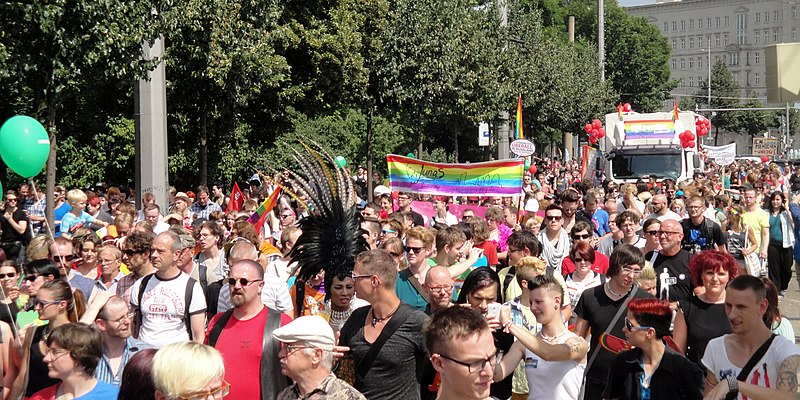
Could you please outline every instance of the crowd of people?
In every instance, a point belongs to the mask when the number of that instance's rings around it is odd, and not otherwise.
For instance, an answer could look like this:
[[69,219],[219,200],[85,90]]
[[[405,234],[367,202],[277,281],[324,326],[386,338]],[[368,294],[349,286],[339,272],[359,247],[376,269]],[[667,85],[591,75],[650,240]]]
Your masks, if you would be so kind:
[[[392,192],[390,183],[359,168],[352,177],[362,252],[354,256],[347,274],[304,276],[297,262],[313,244],[304,239],[304,221],[316,218],[315,205],[302,190],[292,191],[293,173],[254,178],[243,192],[244,202],[234,207],[222,184],[169,193],[169,206],[163,211],[152,194],[144,194],[135,207],[133,189],[99,186],[55,191],[55,226],[46,225],[43,193],[27,184],[5,193],[0,222],[0,328],[4,399],[364,399],[652,399],[795,398],[800,354],[791,324],[779,311],[800,246],[800,174],[776,164],[741,163],[723,168],[713,165],[684,183],[646,177],[635,183],[599,182],[596,177],[582,179],[577,164],[542,159],[533,174],[526,170],[519,197],[447,196]],[[250,222],[260,203],[279,186],[285,191],[260,225]]]

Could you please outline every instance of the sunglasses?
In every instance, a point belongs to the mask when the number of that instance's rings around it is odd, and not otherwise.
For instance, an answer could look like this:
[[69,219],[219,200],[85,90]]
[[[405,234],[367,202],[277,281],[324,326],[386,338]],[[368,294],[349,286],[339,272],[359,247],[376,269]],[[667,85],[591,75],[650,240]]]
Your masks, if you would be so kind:
[[292,214],[284,214],[279,216],[280,219],[283,219],[293,216]]
[[18,275],[14,272],[12,273],[8,273],[6,274],[0,273],[0,279],[10,278],[14,278]]
[[561,216],[546,216],[545,219],[549,221],[558,221],[562,220],[563,217]]
[[41,275],[38,274],[32,274],[25,276],[25,280],[32,283],[33,282]]
[[261,279],[249,280],[245,278],[229,278],[228,277],[227,282],[231,287],[235,287],[237,282],[243,287],[249,286],[250,284],[261,281]]
[[423,247],[417,247],[405,246],[404,248],[405,252],[415,253],[416,254],[420,253],[423,249]]
[[584,261],[589,262],[589,260],[581,258],[574,258],[573,261],[576,265],[577,264],[584,262]]
[[133,255],[146,253],[150,252],[148,250],[140,251],[135,250],[131,249],[125,249],[127,250],[123,250],[123,252],[126,256],[131,257],[132,257]]
[[593,235],[585,234],[583,235],[572,235],[573,239],[578,240],[584,240],[588,239]]
[[382,234],[393,234],[398,232],[396,230],[388,229],[384,229],[380,232],[382,232]]
[[658,230],[654,230],[650,231],[647,231],[646,234],[649,235],[653,236],[657,236],[659,232]]
[[645,330],[652,328],[648,326],[635,326],[631,323],[629,319],[625,318],[625,327],[628,331]]
[[66,255],[64,256],[54,256],[50,259],[56,263],[61,262],[62,258],[64,262],[71,262],[75,260],[77,256],[71,255]]

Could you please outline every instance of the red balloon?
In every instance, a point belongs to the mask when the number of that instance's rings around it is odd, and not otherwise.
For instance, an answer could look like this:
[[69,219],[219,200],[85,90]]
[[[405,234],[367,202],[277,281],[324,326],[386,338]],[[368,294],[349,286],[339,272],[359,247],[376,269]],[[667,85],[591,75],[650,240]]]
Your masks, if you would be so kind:
[[589,143],[593,145],[595,145],[597,142],[597,137],[593,136],[590,136],[589,139]]
[[763,163],[768,163],[769,161],[769,157],[765,155],[761,157],[762,164]]
[[597,136],[600,139],[602,139],[606,134],[604,130],[602,129],[601,129]]
[[593,125],[591,123],[587,123],[584,127],[585,132],[588,133],[593,129]]
[[600,120],[598,119],[594,119],[592,122],[593,127],[597,129],[601,128],[602,126],[602,124]]
[[688,142],[688,148],[694,148],[695,146],[695,141],[693,140]]
[[683,148],[687,148],[688,146],[688,140],[684,139],[681,139],[681,147]]
[[704,126],[698,132],[698,134],[699,136],[703,136],[707,135],[708,131],[708,129]]
[[593,128],[591,134],[591,136],[598,136],[599,134],[599,129],[597,128]]
[[630,103],[625,103],[623,106],[623,111],[626,112],[630,112],[632,111],[632,107]]
[[537,171],[537,167],[535,165],[531,165],[528,170],[532,175],[535,175]]
[[711,125],[710,121],[707,119],[704,120],[704,126],[705,124],[706,128],[709,128],[710,130]]

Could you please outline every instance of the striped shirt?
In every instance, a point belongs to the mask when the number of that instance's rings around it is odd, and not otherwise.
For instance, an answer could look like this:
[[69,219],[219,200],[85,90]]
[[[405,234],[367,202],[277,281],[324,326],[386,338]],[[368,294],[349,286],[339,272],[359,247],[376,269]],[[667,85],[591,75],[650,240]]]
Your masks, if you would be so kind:
[[153,347],[142,341],[130,337],[126,339],[126,344],[118,370],[116,374],[113,373],[108,356],[106,348],[104,346],[102,358],[99,361],[94,373],[94,376],[100,381],[119,387],[121,382],[122,374],[125,366],[133,355],[139,351]]

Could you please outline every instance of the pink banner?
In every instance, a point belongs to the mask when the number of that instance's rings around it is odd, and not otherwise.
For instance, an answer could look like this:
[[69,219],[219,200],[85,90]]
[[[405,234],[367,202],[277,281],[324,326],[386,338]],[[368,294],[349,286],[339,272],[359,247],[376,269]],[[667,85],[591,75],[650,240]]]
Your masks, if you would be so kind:
[[[469,209],[473,210],[476,216],[482,218],[484,217],[487,207],[471,205],[464,205],[448,204],[448,211],[457,217],[459,221],[462,219],[463,211]],[[427,218],[431,218],[436,213],[434,205],[432,203],[423,201],[412,201],[411,206],[413,210]]]

